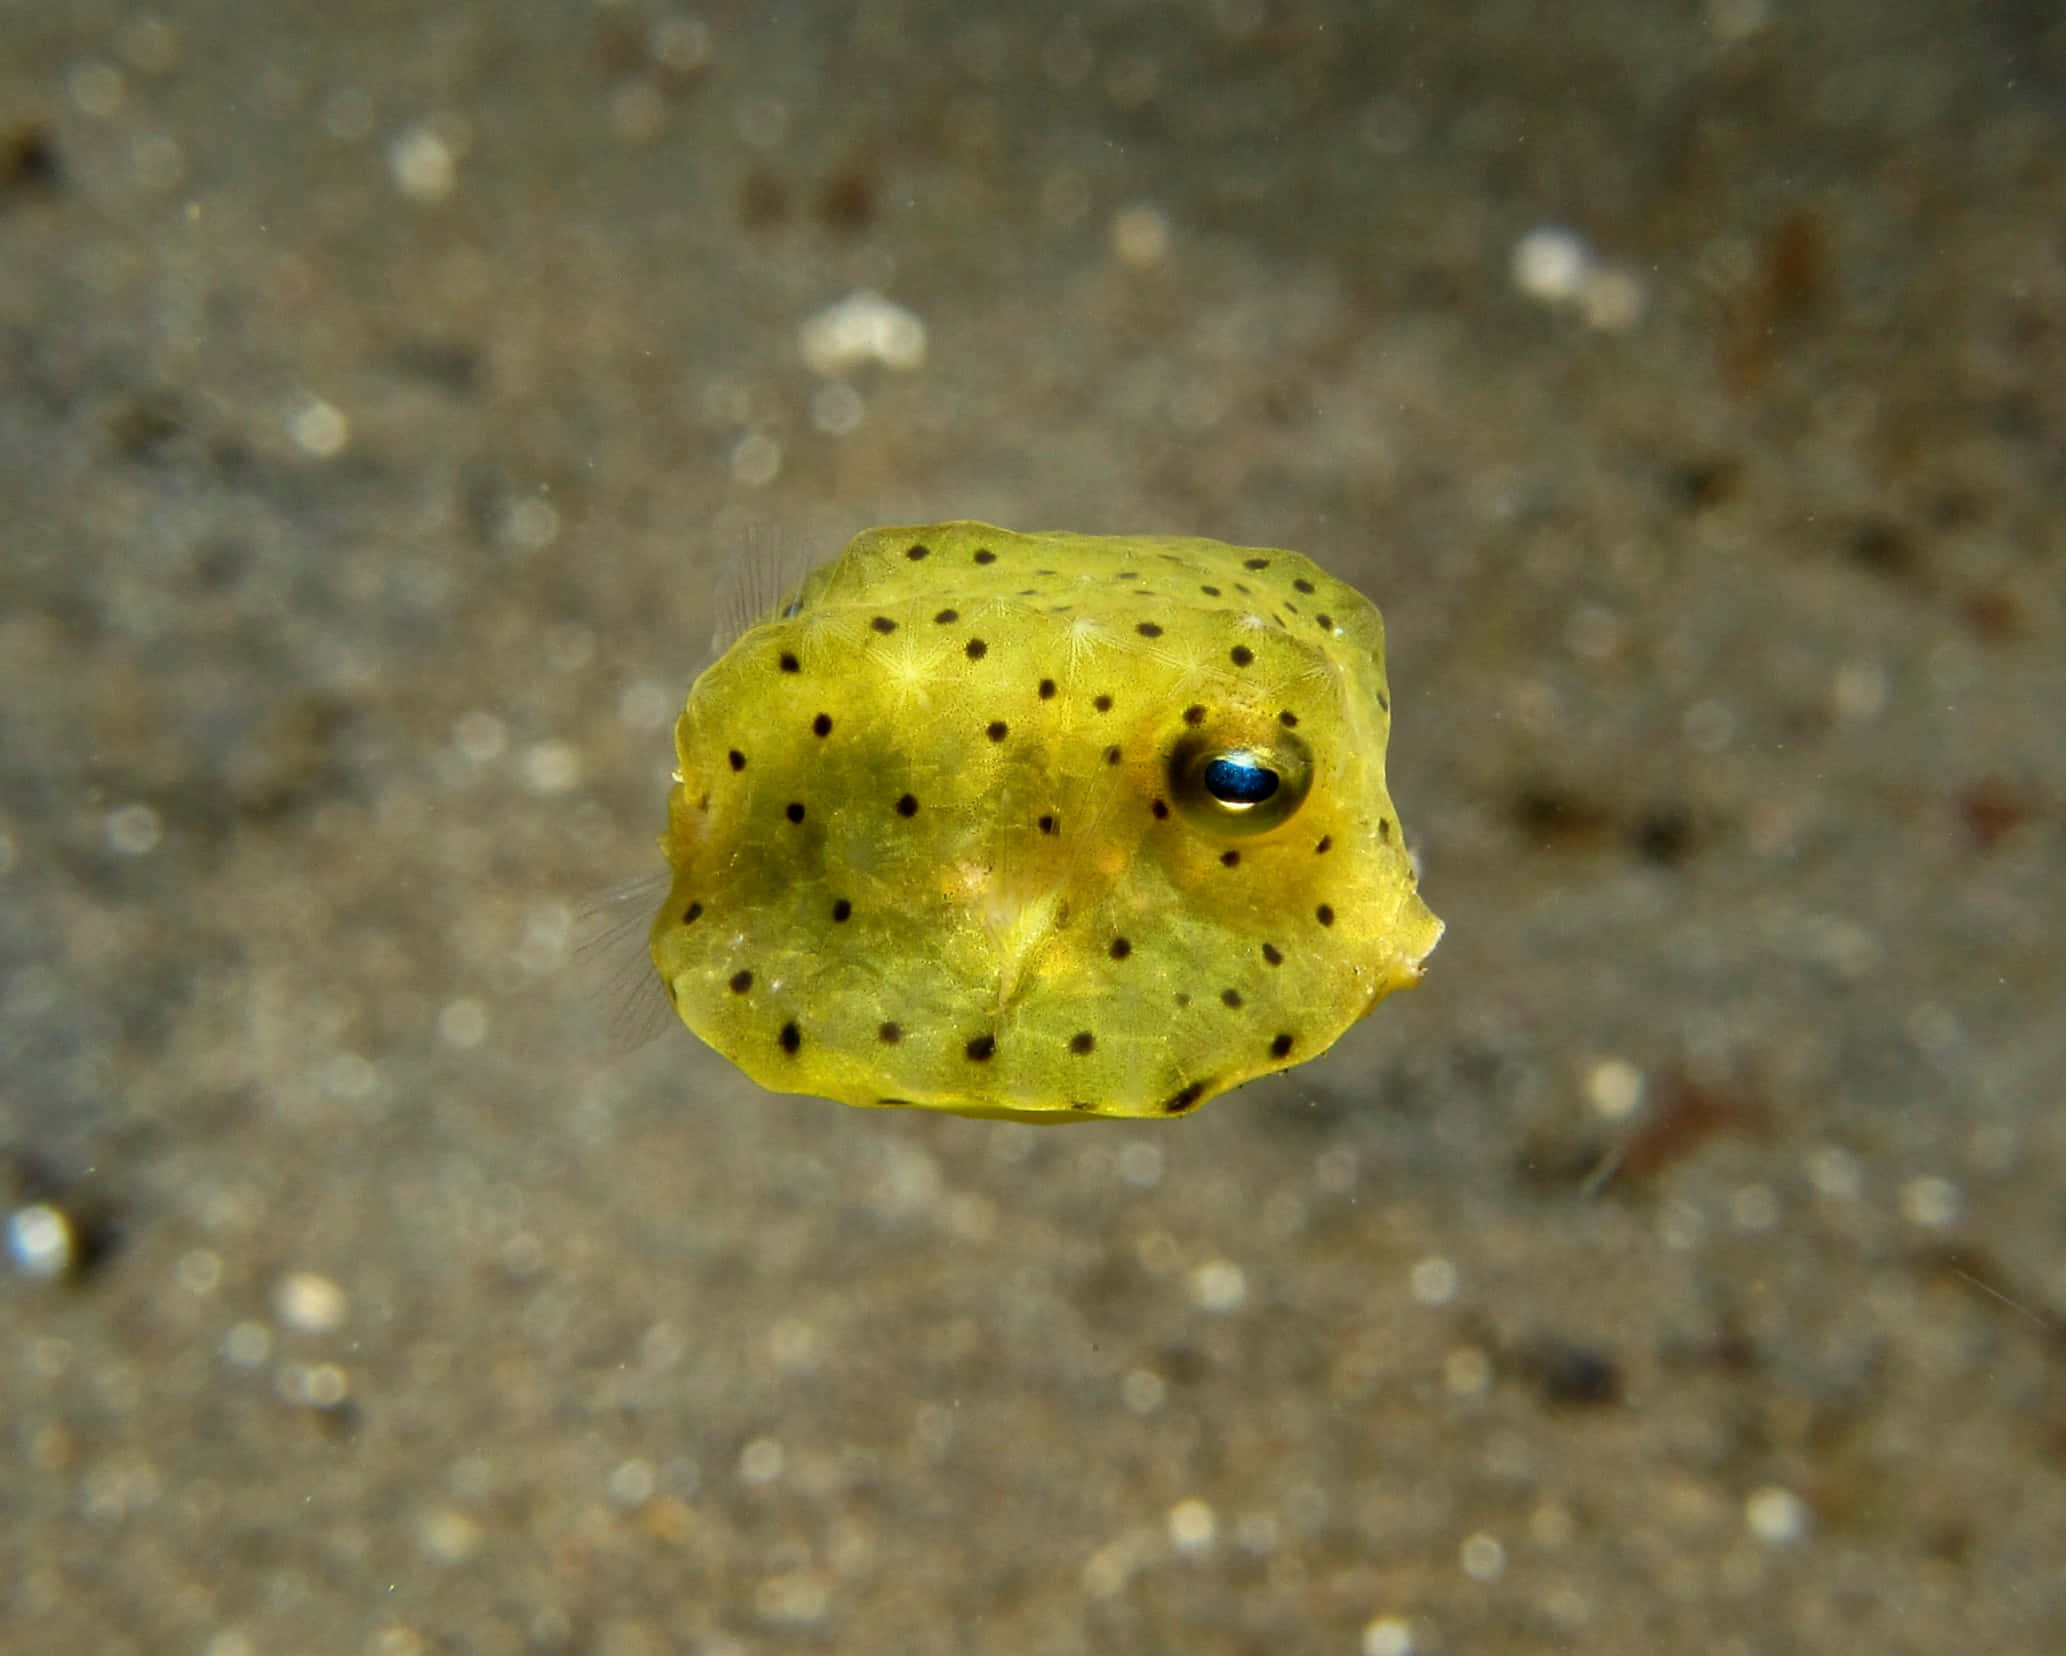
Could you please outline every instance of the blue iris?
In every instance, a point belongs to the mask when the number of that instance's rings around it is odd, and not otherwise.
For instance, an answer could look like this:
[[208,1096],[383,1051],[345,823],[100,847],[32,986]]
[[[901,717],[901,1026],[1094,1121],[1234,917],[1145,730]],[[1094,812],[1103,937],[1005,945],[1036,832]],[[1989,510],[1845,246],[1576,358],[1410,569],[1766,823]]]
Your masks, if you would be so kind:
[[1236,806],[1253,806],[1269,799],[1279,789],[1279,775],[1245,753],[1213,758],[1203,769],[1202,778],[1206,790],[1220,803]]

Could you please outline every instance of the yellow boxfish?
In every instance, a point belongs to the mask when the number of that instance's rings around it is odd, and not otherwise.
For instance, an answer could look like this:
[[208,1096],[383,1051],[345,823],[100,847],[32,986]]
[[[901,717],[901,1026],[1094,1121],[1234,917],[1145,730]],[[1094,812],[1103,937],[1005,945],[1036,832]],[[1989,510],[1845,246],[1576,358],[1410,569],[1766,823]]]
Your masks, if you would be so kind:
[[1422,902],[1384,776],[1389,704],[1377,608],[1300,555],[1200,539],[1012,532],[977,522],[867,530],[740,636],[694,684],[676,728],[678,767],[663,844],[674,881],[649,937],[662,988],[688,1028],[767,1088],[865,1104],[1039,1120],[1180,1115],[1217,1093],[1317,1056],[1390,991],[1416,983],[1443,927]]

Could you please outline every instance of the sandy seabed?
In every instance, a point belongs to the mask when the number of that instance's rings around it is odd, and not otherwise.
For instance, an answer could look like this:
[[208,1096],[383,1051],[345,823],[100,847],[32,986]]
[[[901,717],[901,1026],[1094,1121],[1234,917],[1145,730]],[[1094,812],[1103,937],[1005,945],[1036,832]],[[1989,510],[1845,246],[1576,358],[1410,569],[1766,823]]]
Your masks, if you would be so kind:
[[[2042,1651],[2066,1648],[2066,952],[2058,928],[2066,807],[2066,27],[2047,5],[1103,5],[1056,17],[1010,6],[174,5],[154,15],[99,1],[7,10],[0,77],[0,1117],[12,1267],[0,1291],[0,1644],[20,1652],[1219,1653]],[[1048,1131],[767,1096],[683,1034],[616,1058],[568,963],[581,901],[652,866],[676,710],[739,559],[837,547],[863,525],[967,516],[1020,526],[1189,533],[1304,550],[1378,599],[1391,631],[1394,789],[1448,933],[1430,975],[1319,1061],[1170,1124]]]

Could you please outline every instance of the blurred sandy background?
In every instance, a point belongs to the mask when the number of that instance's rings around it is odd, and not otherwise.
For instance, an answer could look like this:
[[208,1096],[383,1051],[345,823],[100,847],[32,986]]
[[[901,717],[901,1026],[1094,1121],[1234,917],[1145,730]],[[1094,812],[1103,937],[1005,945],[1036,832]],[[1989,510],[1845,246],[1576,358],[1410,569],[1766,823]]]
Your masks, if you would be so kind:
[[[2066,946],[2059,938],[2066,829],[2066,25],[2052,4],[1316,4],[894,5],[43,5],[0,6],[0,1123],[11,1268],[0,1288],[0,1645],[19,1652],[695,1652],[2031,1652],[2066,1648]],[[1197,533],[1306,550],[1381,602],[1393,637],[1393,786],[1449,934],[1429,976],[1317,1063],[1166,1126],[1031,1130],[764,1096],[683,1034],[613,1064],[564,965],[580,901],[652,865],[674,708],[705,655],[720,570],[762,529],[830,552],[861,526],[955,515],[1033,527]],[[873,291],[881,326],[804,335],[834,304]]]

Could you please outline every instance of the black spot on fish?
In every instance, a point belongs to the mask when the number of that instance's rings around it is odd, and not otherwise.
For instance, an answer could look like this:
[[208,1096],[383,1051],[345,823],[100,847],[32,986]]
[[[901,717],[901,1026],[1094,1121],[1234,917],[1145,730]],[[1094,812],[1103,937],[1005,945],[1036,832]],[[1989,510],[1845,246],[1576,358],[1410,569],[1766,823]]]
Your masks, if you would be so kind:
[[743,994],[749,991],[754,981],[754,974],[749,970],[741,970],[733,975],[729,981],[730,990],[736,994]]
[[965,655],[972,661],[981,660],[987,653],[988,647],[986,642],[978,637],[969,640],[965,646]]
[[1072,1036],[1069,1045],[1070,1051],[1078,1056],[1090,1054],[1095,1048],[1095,1037],[1091,1031],[1081,1031]]
[[950,607],[938,611],[934,618],[935,623],[944,625],[951,624],[960,618],[958,610]]
[[897,628],[897,622],[891,618],[878,615],[872,619],[870,625],[875,632],[886,635],[894,632]]
[[805,819],[806,812],[803,804],[799,802],[791,802],[786,806],[785,815],[788,821],[793,824],[801,824]]
[[1230,658],[1236,666],[1245,667],[1251,664],[1255,658],[1252,651],[1247,646],[1237,645],[1230,652]]
[[896,813],[905,819],[914,816],[918,808],[918,802],[913,795],[906,793],[899,798],[895,806]]
[[997,1044],[994,1034],[985,1034],[970,1039],[965,1045],[965,1055],[971,1062],[987,1062],[994,1056]]
[[784,1023],[778,1035],[778,1043],[785,1053],[793,1056],[799,1051],[802,1041],[800,1027],[792,1020]]
[[828,736],[832,730],[833,722],[829,714],[821,712],[813,719],[812,729],[813,734],[821,738]]
[[796,673],[800,671],[800,664],[796,655],[790,652],[785,651],[780,654],[778,663],[780,671],[787,673]]
[[831,918],[836,923],[844,923],[850,918],[852,911],[852,903],[847,899],[841,898],[834,901],[831,911]]

